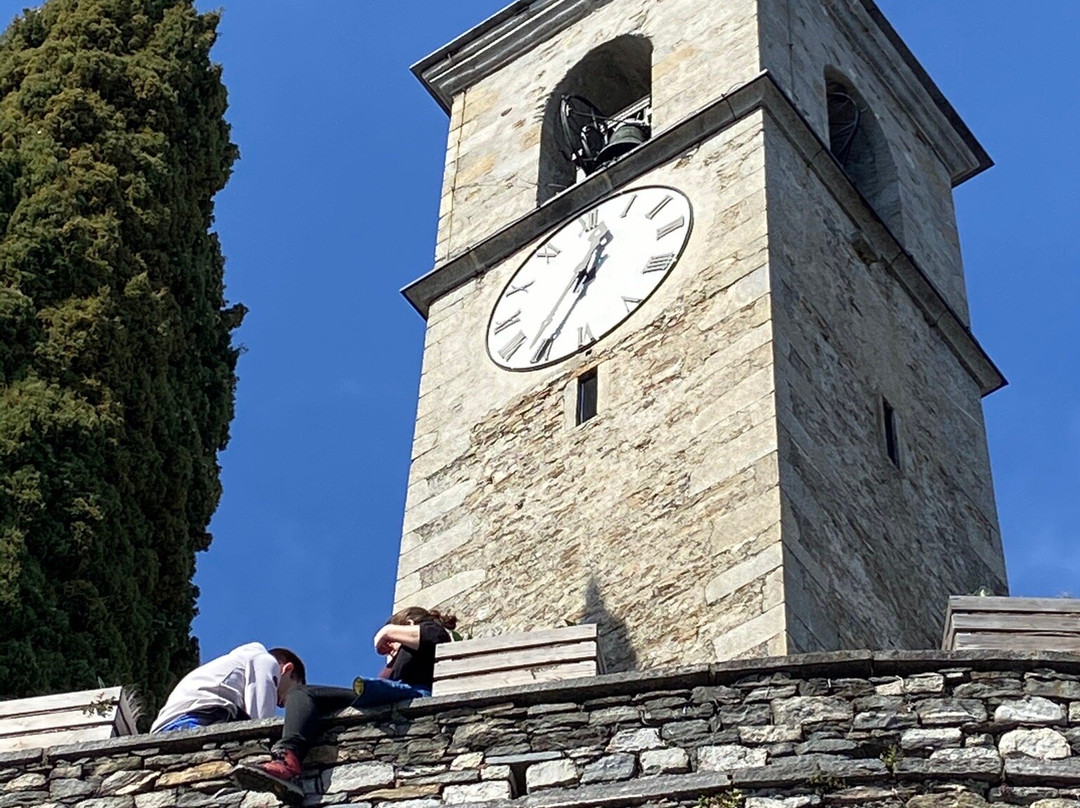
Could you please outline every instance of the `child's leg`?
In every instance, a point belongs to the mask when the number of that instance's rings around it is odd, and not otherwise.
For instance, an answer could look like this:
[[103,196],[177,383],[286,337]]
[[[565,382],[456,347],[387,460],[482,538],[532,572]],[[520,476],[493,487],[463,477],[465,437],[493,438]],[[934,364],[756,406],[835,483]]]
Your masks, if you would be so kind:
[[352,703],[352,707],[374,706],[417,698],[427,697],[431,695],[430,691],[401,682],[388,679],[373,679],[358,677],[354,682],[354,699]]
[[305,685],[298,685],[290,690],[286,700],[284,724],[281,739],[275,746],[275,750],[292,749],[301,761],[314,740],[318,737],[321,721],[326,715],[348,706],[355,700],[356,696],[352,690],[336,687]]

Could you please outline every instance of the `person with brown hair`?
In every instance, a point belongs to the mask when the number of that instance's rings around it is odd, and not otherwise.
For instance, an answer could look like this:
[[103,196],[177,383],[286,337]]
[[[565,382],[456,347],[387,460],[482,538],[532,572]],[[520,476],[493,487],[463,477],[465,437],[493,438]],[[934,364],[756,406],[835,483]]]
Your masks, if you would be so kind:
[[292,688],[286,700],[284,725],[281,739],[271,750],[272,760],[260,765],[238,765],[233,773],[234,780],[243,788],[272,792],[281,799],[294,800],[304,795],[298,783],[304,757],[317,737],[320,724],[326,716],[343,708],[373,706],[430,696],[434,673],[435,645],[454,639],[453,631],[457,624],[457,617],[414,606],[398,611],[374,636],[375,651],[386,657],[386,665],[377,679],[357,677],[351,689],[330,686],[304,685]]

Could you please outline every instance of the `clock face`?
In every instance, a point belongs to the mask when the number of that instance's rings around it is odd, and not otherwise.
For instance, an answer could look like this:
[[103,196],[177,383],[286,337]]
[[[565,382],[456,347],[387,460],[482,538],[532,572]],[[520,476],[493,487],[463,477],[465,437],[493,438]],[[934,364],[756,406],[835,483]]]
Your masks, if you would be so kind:
[[512,277],[496,303],[487,330],[487,350],[494,363],[509,370],[528,370],[548,366],[588,347],[612,331],[642,304],[668,275],[682,253],[691,231],[692,213],[689,199],[674,187],[650,186],[624,191],[593,206],[555,230],[531,254]]

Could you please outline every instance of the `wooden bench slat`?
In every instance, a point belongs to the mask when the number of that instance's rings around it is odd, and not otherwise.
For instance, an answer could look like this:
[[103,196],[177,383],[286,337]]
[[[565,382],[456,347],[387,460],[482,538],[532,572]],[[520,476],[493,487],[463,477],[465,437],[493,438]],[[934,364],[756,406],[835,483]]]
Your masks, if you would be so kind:
[[557,645],[588,640],[595,640],[597,636],[597,628],[595,624],[584,624],[555,629],[513,633],[500,635],[493,637],[442,643],[436,646],[436,661],[459,658],[469,656],[549,645]]
[[597,645],[595,640],[551,647],[539,647],[502,653],[468,656],[458,659],[451,659],[440,661],[436,669],[436,680],[466,675],[473,675],[529,667],[545,667],[551,665],[597,659]]
[[123,688],[119,687],[104,688],[20,699],[0,701],[0,719],[15,715],[53,711],[85,706],[91,703],[106,701],[115,701],[120,699]]
[[970,632],[979,631],[1022,632],[1031,631],[1071,633],[1080,633],[1080,614],[997,613],[984,612],[975,614],[969,613],[955,613],[952,617],[952,624],[954,631],[966,630]]
[[99,726],[90,730],[64,731],[42,733],[4,738],[0,738],[0,752],[10,752],[87,742],[90,741],[105,740],[115,736],[112,726]]
[[999,633],[983,632],[973,634],[960,632],[955,635],[952,648],[956,650],[1008,650],[1031,651],[1060,651],[1075,652],[1080,651],[1080,635]]
[[101,725],[113,726],[116,712],[112,710],[103,715],[87,713],[80,709],[72,709],[45,713],[37,713],[7,718],[0,721],[0,737],[67,729],[76,730]]
[[988,611],[1054,613],[1080,613],[1080,599],[1072,598],[1021,598],[990,596],[954,596],[949,598],[948,607],[950,611],[984,612]]
[[587,661],[534,669],[519,669],[505,672],[435,681],[432,695],[441,696],[495,688],[515,686],[596,675],[597,667],[595,661]]

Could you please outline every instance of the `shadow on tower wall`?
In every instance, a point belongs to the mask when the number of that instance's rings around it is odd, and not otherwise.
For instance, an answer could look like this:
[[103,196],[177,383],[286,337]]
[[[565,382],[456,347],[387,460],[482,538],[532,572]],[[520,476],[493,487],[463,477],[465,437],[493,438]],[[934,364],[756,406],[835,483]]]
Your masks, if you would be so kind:
[[585,611],[582,623],[597,623],[599,651],[607,673],[638,670],[638,657],[630,642],[626,623],[618,618],[609,611],[605,603],[594,574],[590,579],[587,587],[585,599]]

